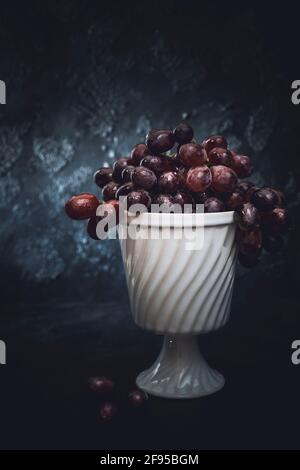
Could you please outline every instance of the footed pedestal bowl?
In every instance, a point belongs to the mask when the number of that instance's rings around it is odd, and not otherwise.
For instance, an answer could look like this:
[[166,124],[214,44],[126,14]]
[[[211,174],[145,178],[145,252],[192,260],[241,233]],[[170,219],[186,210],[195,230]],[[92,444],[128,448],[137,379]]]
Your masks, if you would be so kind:
[[235,271],[237,248],[235,240],[235,228],[233,212],[189,214],[167,214],[143,213],[136,217],[129,217],[126,223],[121,224],[119,236],[127,281],[132,312],[136,324],[145,329],[164,336],[162,350],[152,366],[139,374],[136,380],[138,387],[152,395],[168,398],[193,398],[212,394],[223,387],[225,380],[220,373],[209,366],[198,349],[197,335],[215,330],[223,326],[229,318]]

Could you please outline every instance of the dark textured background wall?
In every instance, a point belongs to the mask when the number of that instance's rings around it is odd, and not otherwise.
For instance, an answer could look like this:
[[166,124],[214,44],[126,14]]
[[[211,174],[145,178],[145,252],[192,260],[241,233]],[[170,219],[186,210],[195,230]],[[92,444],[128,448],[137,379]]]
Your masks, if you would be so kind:
[[1,60],[0,77],[7,85],[7,105],[0,107],[0,240],[1,260],[0,275],[3,301],[62,300],[100,300],[126,297],[126,291],[119,249],[116,241],[95,242],[87,238],[84,225],[65,218],[63,207],[67,198],[75,193],[87,191],[99,193],[92,181],[93,170],[104,164],[111,164],[115,158],[127,154],[135,143],[143,140],[148,128],[173,126],[184,119],[193,125],[199,139],[214,132],[227,134],[231,146],[252,156],[256,169],[253,181],[275,185],[285,190],[296,227],[284,252],[275,257],[265,255],[260,266],[253,271],[239,270],[239,277],[245,289],[249,279],[258,289],[277,286],[284,292],[295,283],[299,274],[299,252],[297,242],[297,223],[300,207],[299,189],[300,171],[298,151],[300,110],[290,102],[291,81],[298,78],[295,74],[295,57],[292,50],[296,35],[291,13],[287,19],[279,8],[253,4],[232,6],[228,2],[172,1],[65,1],[1,2],[0,33]]

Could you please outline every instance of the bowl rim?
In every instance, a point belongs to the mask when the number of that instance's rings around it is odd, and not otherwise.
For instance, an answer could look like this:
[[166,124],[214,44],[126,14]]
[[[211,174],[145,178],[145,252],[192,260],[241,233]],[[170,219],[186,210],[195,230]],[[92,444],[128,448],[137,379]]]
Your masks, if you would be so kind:
[[225,225],[234,224],[234,211],[219,212],[211,213],[187,213],[183,214],[177,213],[159,213],[145,212],[137,216],[129,211],[125,211],[126,215],[125,220],[125,224],[144,226],[167,227],[200,227]]

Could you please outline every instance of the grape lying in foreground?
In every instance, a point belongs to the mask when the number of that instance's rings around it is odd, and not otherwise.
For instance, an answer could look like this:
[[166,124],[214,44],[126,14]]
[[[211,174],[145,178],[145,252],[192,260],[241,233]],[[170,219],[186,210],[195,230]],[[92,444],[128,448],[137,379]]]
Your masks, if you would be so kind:
[[[240,179],[249,177],[254,169],[249,156],[237,152],[229,147],[226,137],[221,135],[211,135],[201,142],[196,141],[193,128],[188,123],[180,123],[173,129],[153,129],[146,135],[145,142],[136,144],[128,156],[123,156],[115,161],[112,168],[99,168],[94,175],[94,181],[98,187],[102,189],[102,200],[93,194],[85,193],[71,197],[65,204],[65,210],[68,216],[75,220],[88,220],[87,233],[92,239],[99,240],[97,227],[101,226],[104,230],[103,239],[110,226],[118,224],[122,197],[129,211],[139,210],[158,212],[196,212],[198,204],[203,204],[204,213],[216,213],[234,210],[234,217],[237,228],[237,241],[239,248],[239,263],[246,267],[254,267],[258,262],[263,249],[273,255],[283,248],[284,240],[282,236],[289,229],[289,216],[282,191],[272,187],[256,187],[251,181]],[[100,212],[96,210],[101,206]]]

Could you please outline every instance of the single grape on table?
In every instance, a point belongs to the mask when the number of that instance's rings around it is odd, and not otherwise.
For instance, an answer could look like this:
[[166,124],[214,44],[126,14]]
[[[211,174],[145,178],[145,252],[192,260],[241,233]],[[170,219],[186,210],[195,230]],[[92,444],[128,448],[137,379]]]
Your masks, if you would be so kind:
[[117,412],[117,408],[113,403],[107,402],[101,406],[99,414],[100,414],[100,418],[105,421],[109,421],[112,419],[113,419]]
[[[242,178],[247,178],[253,173],[253,166],[250,157],[232,149],[224,135],[211,135],[201,141],[197,141],[194,130],[188,123],[184,122],[177,125],[174,130],[168,129],[151,129],[143,142],[137,143],[127,156],[123,156],[115,161],[112,168],[99,168],[94,175],[94,182],[102,191],[102,198],[89,193],[79,194],[70,198],[65,205],[66,215],[75,220],[87,220],[87,233],[92,239],[99,240],[97,233],[97,225],[106,217],[115,224],[119,224],[119,212],[123,204],[118,203],[124,200],[128,211],[137,204],[147,211],[196,212],[198,204],[203,204],[204,213],[212,213],[234,211],[234,217],[237,227],[236,237],[239,248],[239,263],[246,267],[254,267],[258,262],[263,249],[273,255],[284,248],[284,235],[289,228],[290,218],[286,208],[284,195],[280,189],[265,186],[259,188],[252,182]],[[101,204],[101,211],[96,211]]]

